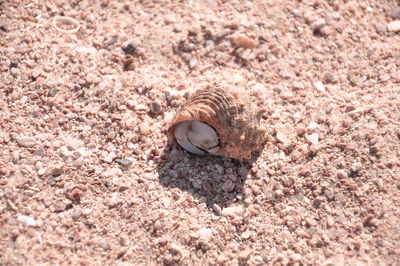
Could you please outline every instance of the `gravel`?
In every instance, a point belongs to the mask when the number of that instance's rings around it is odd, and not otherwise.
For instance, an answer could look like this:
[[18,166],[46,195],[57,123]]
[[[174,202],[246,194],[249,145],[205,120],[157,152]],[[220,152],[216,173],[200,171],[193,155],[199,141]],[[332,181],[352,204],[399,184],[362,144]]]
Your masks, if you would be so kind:
[[[116,264],[139,265],[155,264],[194,265],[344,265],[399,265],[400,148],[399,77],[399,2],[394,0],[384,1],[189,1],[35,1],[2,1],[0,16],[0,185],[0,265],[82,264],[89,265]],[[245,87],[253,98],[253,105],[260,108],[261,123],[267,130],[265,146],[247,162],[217,157],[197,157],[167,143],[166,129],[175,112],[194,90],[214,84]],[[56,29],[52,22],[55,16],[71,17],[79,23],[79,32],[66,34]]]

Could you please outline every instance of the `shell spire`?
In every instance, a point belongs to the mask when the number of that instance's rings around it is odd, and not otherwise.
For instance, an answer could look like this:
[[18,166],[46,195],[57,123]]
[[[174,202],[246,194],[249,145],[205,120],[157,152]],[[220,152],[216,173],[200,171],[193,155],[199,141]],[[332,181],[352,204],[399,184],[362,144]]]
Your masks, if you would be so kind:
[[260,116],[255,105],[245,91],[235,88],[225,88],[218,86],[208,86],[193,93],[185,103],[180,108],[172,120],[168,130],[168,142],[174,145],[178,144],[190,152],[197,154],[212,154],[237,159],[250,159],[252,152],[259,149],[265,140],[265,134],[266,130],[260,125]]

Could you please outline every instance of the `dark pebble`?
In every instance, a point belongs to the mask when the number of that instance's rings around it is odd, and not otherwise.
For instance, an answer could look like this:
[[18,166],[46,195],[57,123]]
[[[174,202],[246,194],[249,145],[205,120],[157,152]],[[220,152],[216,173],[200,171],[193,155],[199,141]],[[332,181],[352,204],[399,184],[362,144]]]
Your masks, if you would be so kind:
[[125,43],[122,47],[123,52],[126,54],[132,55],[136,55],[137,50],[136,46],[138,46],[133,42],[127,42],[129,43]]
[[125,167],[128,167],[132,165],[133,161],[125,158],[121,158],[123,159],[116,159],[116,162],[120,164]]

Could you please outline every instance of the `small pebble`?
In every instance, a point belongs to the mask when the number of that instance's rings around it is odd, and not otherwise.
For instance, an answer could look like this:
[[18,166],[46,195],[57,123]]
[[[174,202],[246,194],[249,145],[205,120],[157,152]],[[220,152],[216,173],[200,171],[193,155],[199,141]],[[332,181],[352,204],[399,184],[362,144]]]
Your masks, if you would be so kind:
[[391,10],[390,15],[393,19],[400,19],[400,6],[396,6],[398,7],[395,7]]
[[123,192],[129,189],[129,187],[124,185],[120,186],[118,191],[121,192]]
[[331,227],[334,225],[334,221],[332,217],[328,217],[327,220],[327,224],[330,228]]
[[290,260],[294,262],[300,262],[302,258],[302,256],[300,254],[296,253],[290,256]]
[[122,47],[123,52],[126,54],[132,55],[136,55],[137,51],[137,43],[134,41],[129,41],[125,43],[124,43]]
[[119,176],[123,174],[123,171],[118,167],[114,167],[116,168],[112,168],[107,170],[101,173],[105,177],[112,177]]
[[327,25],[323,26],[323,27],[319,29],[319,34],[322,36],[326,37],[332,34],[333,33],[333,29],[330,26]]
[[222,190],[226,192],[230,192],[233,191],[235,186],[233,182],[229,179],[227,179],[222,186]]
[[279,199],[283,197],[284,195],[283,191],[281,189],[277,189],[274,193],[275,198]]
[[371,215],[369,215],[364,221],[364,226],[371,227],[376,227],[378,222],[378,220],[374,217]]
[[114,37],[116,36],[112,37],[106,42],[107,47],[108,46],[110,46],[114,44],[118,41],[118,37]]
[[327,73],[324,77],[324,81],[327,83],[334,84],[332,83],[336,83],[338,82],[338,78],[333,74],[331,73]]
[[307,128],[310,132],[314,132],[319,126],[316,122],[312,121],[311,121],[307,127]]
[[36,227],[37,225],[37,223],[35,219],[29,216],[24,215],[20,215],[17,217],[17,221],[23,225],[29,227],[27,226],[32,227]]
[[306,139],[312,144],[314,145],[318,145],[319,141],[319,134],[317,133],[312,133],[314,134],[306,135]]
[[296,90],[300,90],[304,89],[304,85],[302,83],[298,82],[294,82],[292,88],[292,89],[296,91]]
[[83,214],[83,213],[82,209],[78,208],[79,209],[75,209],[72,214],[72,218],[75,220],[79,219]]
[[346,170],[342,169],[341,169],[337,171],[337,177],[340,179],[344,179],[348,178],[348,174]]
[[336,193],[338,194],[334,194],[334,197],[335,201],[342,201],[345,197],[346,196],[342,193]]
[[245,167],[240,167],[238,170],[239,177],[240,175],[243,179],[244,178],[247,176],[248,172],[247,168]]
[[62,212],[66,210],[67,206],[63,201],[57,201],[53,203],[54,211],[57,212]]
[[326,107],[326,112],[327,114],[331,113],[334,108],[335,108],[335,104],[332,103],[330,104]]
[[313,201],[313,205],[315,208],[319,208],[321,206],[322,200],[319,198],[315,198]]
[[170,246],[171,251],[172,251],[177,254],[179,254],[181,256],[184,252],[184,248],[181,246],[177,244],[173,243],[171,243]]
[[115,139],[116,135],[117,134],[113,131],[112,131],[108,133],[107,138],[111,140]]
[[248,49],[252,49],[256,47],[257,46],[257,42],[244,35],[239,35],[234,38],[234,40],[235,44],[239,47],[242,47]]
[[400,20],[396,20],[391,22],[387,25],[387,27],[388,31],[393,32],[400,32]]
[[308,217],[305,219],[306,224],[310,227],[314,227],[318,225],[317,221],[315,219]]
[[318,81],[314,83],[314,87],[318,92],[322,93],[326,92],[324,84],[320,81]]
[[104,153],[102,157],[101,155],[101,160],[107,163],[112,163],[115,158],[117,157],[115,153],[113,152],[107,153],[106,151],[105,155]]
[[130,109],[135,109],[135,108],[138,104],[136,101],[132,100],[127,100],[125,104],[126,104],[126,106]]
[[251,249],[247,248],[247,249],[241,251],[238,255],[239,258],[243,260],[248,259],[248,257],[249,257],[251,253]]
[[375,23],[374,26],[378,34],[379,33],[385,33],[387,31],[387,27],[386,24],[380,23]]
[[114,208],[120,204],[120,203],[117,197],[114,197],[110,198],[110,199],[106,201],[106,205],[110,208]]
[[377,187],[381,192],[384,187],[384,183],[382,179],[380,178],[379,178],[375,180],[375,183]]
[[[209,181],[205,180],[203,180],[202,185],[203,189],[207,192],[211,192],[213,188],[212,187],[212,186]],[[224,188],[224,184],[222,188],[225,192]]]
[[222,209],[221,214],[223,216],[228,216],[232,217],[234,216],[236,212],[236,208],[234,207],[229,207]]
[[38,176],[42,176],[46,173],[46,169],[45,168],[41,168],[37,170],[37,172]]
[[125,167],[128,167],[132,165],[133,161],[126,158],[121,158],[123,159],[116,159],[115,161]]
[[294,94],[290,91],[283,90],[280,94],[280,97],[281,95],[282,99],[287,100],[289,100],[294,97]]
[[89,84],[95,83],[96,79],[96,75],[92,73],[88,73],[86,77],[86,80],[88,83]]
[[14,77],[16,77],[20,75],[20,70],[18,68],[12,67],[10,70],[11,75]]
[[357,109],[356,108],[356,107],[352,105],[348,105],[347,107],[346,105],[345,112],[351,112]]
[[293,144],[283,144],[281,148],[285,153],[285,154],[289,155],[290,154],[294,151],[295,147],[295,145]]
[[84,191],[78,188],[75,188],[73,189],[69,192],[67,194],[67,198],[71,199],[69,200],[77,201],[81,200],[81,199],[84,195]]
[[360,171],[361,171],[362,167],[362,164],[360,162],[357,162],[353,163],[351,167],[351,171],[356,173]]
[[222,215],[222,210],[220,206],[216,204],[214,204],[213,203],[212,208],[217,215]]
[[152,128],[147,124],[141,124],[139,127],[140,133],[144,135],[147,135],[151,133],[152,132]]
[[196,68],[198,64],[198,60],[195,58],[191,58],[189,61],[189,65],[188,63],[189,69],[190,69],[192,70]]
[[48,174],[51,176],[58,176],[62,174],[63,172],[63,168],[64,168],[63,164],[56,164],[52,166],[51,166],[48,171]]
[[247,239],[250,238],[251,234],[251,232],[247,231],[246,231],[242,233],[241,236],[243,239]]
[[[8,67],[12,68],[16,68],[18,66],[19,62],[16,60],[11,60],[10,62],[10,66]],[[1,25],[1,21],[0,23]]]
[[162,230],[164,226],[162,222],[160,221],[162,220],[156,220],[154,223],[154,229],[157,230]]
[[210,228],[205,228],[201,229],[197,231],[197,236],[198,234],[199,239],[206,240],[208,240],[212,238],[213,236],[213,230]]
[[140,112],[144,112],[148,111],[148,106],[144,104],[137,104],[134,109],[136,110],[134,111]]
[[280,124],[276,126],[276,136],[277,140],[283,144],[290,144],[291,140],[295,138],[295,132],[292,126],[288,124]]
[[236,175],[232,174],[228,174],[228,178],[233,182],[237,182],[238,178]]
[[325,19],[321,18],[317,20],[310,25],[310,27],[314,34],[319,34],[322,27],[326,25],[326,23]]
[[161,113],[162,109],[161,105],[159,105],[161,104],[155,101],[154,101],[150,103],[150,109],[151,113],[156,114],[157,114]]
[[31,137],[21,136],[23,137],[18,138],[18,140],[17,141],[20,146],[25,147],[29,147],[27,148],[35,146],[36,144],[37,143],[35,138]]

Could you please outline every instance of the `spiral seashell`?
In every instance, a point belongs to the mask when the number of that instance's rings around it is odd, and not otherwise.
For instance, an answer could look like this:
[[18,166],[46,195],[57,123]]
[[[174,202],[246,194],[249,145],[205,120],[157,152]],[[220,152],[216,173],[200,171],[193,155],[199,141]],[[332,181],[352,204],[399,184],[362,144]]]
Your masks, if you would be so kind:
[[245,91],[237,88],[225,88],[218,86],[209,86],[194,93],[189,98],[180,108],[173,119],[168,130],[168,138],[170,143],[174,145],[178,144],[183,148],[188,151],[195,154],[207,154],[218,155],[230,158],[239,159],[250,159],[252,152],[260,148],[264,141],[266,131],[260,124],[260,114],[256,109],[255,105]]

